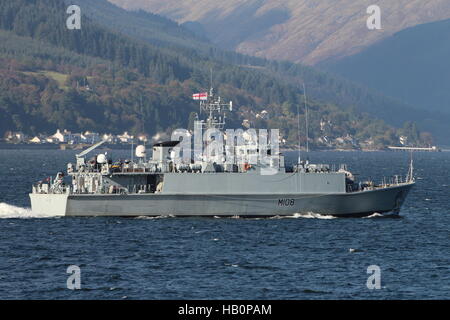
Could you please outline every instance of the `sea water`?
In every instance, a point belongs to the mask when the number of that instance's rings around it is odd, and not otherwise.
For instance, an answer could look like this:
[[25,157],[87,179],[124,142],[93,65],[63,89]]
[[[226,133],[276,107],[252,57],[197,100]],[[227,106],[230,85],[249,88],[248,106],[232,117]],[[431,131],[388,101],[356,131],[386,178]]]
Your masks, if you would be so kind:
[[[50,218],[44,214],[36,216],[31,213],[28,195],[33,183],[65,170],[67,162],[74,161],[75,151],[43,150],[14,150],[0,150],[0,299],[425,299],[448,298],[450,291],[450,153],[418,153],[414,155],[417,183],[410,193],[399,216],[383,216],[375,214],[367,218],[336,218],[307,213],[285,218],[278,217],[253,219],[233,218],[202,218],[144,217],[128,218],[108,217],[66,218]],[[313,163],[345,164],[362,180],[371,179],[381,182],[382,178],[398,174],[407,175],[410,154],[399,152],[311,152],[308,156]],[[79,266],[81,290],[68,290],[67,281],[71,274],[67,272],[68,266]],[[370,266],[379,266],[380,287],[372,289],[367,286],[368,278],[372,276]],[[130,151],[111,151],[116,158],[129,158]],[[288,161],[296,159],[297,153],[287,153]]]

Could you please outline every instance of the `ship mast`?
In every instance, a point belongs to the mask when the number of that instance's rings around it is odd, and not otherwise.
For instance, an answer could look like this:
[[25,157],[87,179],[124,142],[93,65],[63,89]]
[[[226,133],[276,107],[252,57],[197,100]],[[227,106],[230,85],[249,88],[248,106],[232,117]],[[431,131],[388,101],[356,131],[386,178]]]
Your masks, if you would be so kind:
[[303,85],[304,98],[305,112],[305,120],[306,142],[306,163],[310,162],[309,161],[309,125],[308,110],[306,94],[306,88],[304,82]]
[[298,151],[298,160],[297,165],[301,166],[301,139],[300,122],[300,105],[301,104],[297,103],[297,127]]
[[222,102],[221,97],[216,95],[213,88],[211,87],[208,95],[206,100],[200,100],[200,115],[202,112],[207,114],[206,120],[201,120],[202,127],[207,129],[212,128],[223,130],[225,125],[226,115],[226,111],[232,111],[232,100],[228,103]]
[[[308,110],[306,92],[306,88],[304,82],[303,84],[304,108],[305,108],[305,122],[306,144],[306,162],[304,163],[308,164],[309,162],[309,125]],[[300,103],[298,103],[297,106],[297,123],[298,129],[297,127],[298,133],[298,165],[302,164],[301,159],[301,143],[300,122]]]
[[413,158],[413,153],[411,150],[410,157],[410,163],[407,178],[407,182],[414,182],[414,175]]

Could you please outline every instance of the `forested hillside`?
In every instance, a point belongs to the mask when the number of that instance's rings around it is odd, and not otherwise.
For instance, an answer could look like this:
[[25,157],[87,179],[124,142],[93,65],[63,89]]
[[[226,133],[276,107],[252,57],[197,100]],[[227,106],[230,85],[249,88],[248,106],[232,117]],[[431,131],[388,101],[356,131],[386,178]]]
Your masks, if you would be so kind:
[[[184,56],[191,58],[190,64],[198,64],[198,70],[203,73],[204,79],[209,79],[209,69],[204,67],[205,61],[214,61],[217,73],[223,72],[224,68],[217,66],[217,62],[249,67],[264,73],[271,78],[275,77],[289,83],[297,88],[306,82],[308,95],[315,100],[333,104],[344,110],[350,107],[382,119],[393,126],[402,127],[405,121],[417,122],[422,129],[433,133],[441,143],[449,144],[450,129],[448,125],[450,116],[418,110],[422,107],[428,110],[427,106],[414,103],[414,107],[380,94],[361,85],[356,84],[309,67],[285,61],[279,62],[252,57],[229,51],[220,50],[214,47],[208,42],[193,47],[188,47],[184,45],[186,37],[191,42],[197,44],[199,40],[194,35],[178,34],[173,33],[169,41],[155,41],[154,38],[158,35],[163,35],[166,40],[166,30],[175,30],[174,23],[169,20],[165,21],[167,25],[153,22],[150,15],[141,11],[125,11],[111,4],[106,0],[75,0],[92,19],[105,26],[150,43],[166,47],[174,48]],[[256,95],[264,94],[267,88],[263,88]],[[220,80],[227,81],[231,77],[227,75]],[[254,90],[253,86],[245,89]],[[238,75],[242,79],[242,72]]]
[[[144,41],[138,27],[134,40],[128,30],[126,35],[107,29],[107,23],[95,22],[92,17],[83,16],[81,30],[67,30],[66,25],[66,3],[56,0],[24,0],[10,1],[0,0],[0,7],[0,86],[0,133],[10,130],[20,130],[28,133],[49,132],[61,128],[72,130],[91,130],[117,133],[124,130],[153,133],[177,127],[186,127],[190,113],[197,110],[197,105],[189,99],[193,92],[207,88],[209,81],[209,69],[214,68],[214,82],[224,97],[233,100],[239,109],[230,120],[233,126],[238,126],[245,117],[258,126],[280,128],[289,141],[295,144],[297,135],[296,113],[304,95],[299,88],[299,79],[308,76],[316,80],[307,83],[312,93],[317,92],[322,84],[326,89],[322,99],[314,99],[308,103],[311,110],[311,137],[317,141],[322,135],[331,138],[350,136],[359,141],[373,140],[376,146],[393,143],[412,126],[398,130],[358,109],[357,99],[364,99],[364,92],[316,73],[309,68],[299,67],[289,63],[273,62],[220,51],[206,44],[207,51],[185,46],[178,39],[190,38],[200,43],[204,41],[186,30],[175,26],[168,32],[159,34],[158,38],[162,40],[155,44]],[[428,135],[421,134],[414,128],[417,143],[430,143]],[[172,23],[146,14],[143,21],[154,19],[163,27]],[[256,113],[266,109],[270,116],[264,120],[256,118]],[[334,104],[326,102],[341,94],[343,98]],[[333,93],[332,86],[342,87],[342,91]],[[345,99],[353,100],[346,109],[343,105]],[[372,104],[380,101],[374,96]],[[303,121],[303,108],[299,110]]]

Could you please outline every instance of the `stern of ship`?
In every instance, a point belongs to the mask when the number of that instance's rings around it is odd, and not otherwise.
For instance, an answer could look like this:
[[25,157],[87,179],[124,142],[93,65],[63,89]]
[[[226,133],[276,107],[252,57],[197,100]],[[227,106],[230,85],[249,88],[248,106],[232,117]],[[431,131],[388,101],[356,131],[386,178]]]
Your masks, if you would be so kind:
[[54,216],[65,216],[66,212],[68,198],[68,194],[48,194],[30,193],[31,206],[33,214],[37,215]]

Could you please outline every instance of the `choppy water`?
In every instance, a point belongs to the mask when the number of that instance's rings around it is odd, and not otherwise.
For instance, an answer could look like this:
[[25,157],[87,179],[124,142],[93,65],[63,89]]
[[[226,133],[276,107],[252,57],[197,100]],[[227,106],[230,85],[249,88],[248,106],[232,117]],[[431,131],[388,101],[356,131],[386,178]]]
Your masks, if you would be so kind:
[[[0,299],[26,298],[57,299],[316,299],[419,299],[448,298],[450,291],[449,255],[450,239],[450,153],[422,153],[414,155],[418,183],[409,195],[399,218],[383,218],[376,215],[368,218],[338,219],[310,214],[284,218],[259,219],[213,218],[58,218],[33,217],[29,207],[28,193],[32,183],[64,169],[67,162],[73,161],[74,151],[38,150],[0,150]],[[364,177],[388,176],[407,171],[408,155],[404,153],[323,152],[310,154],[311,161],[329,163],[347,163],[352,170]],[[78,265],[81,269],[81,290],[68,290],[66,286],[67,275],[66,270],[69,265]],[[369,265],[378,265],[381,270],[381,290],[369,290],[366,286]],[[123,158],[128,152],[124,152],[118,152]]]

